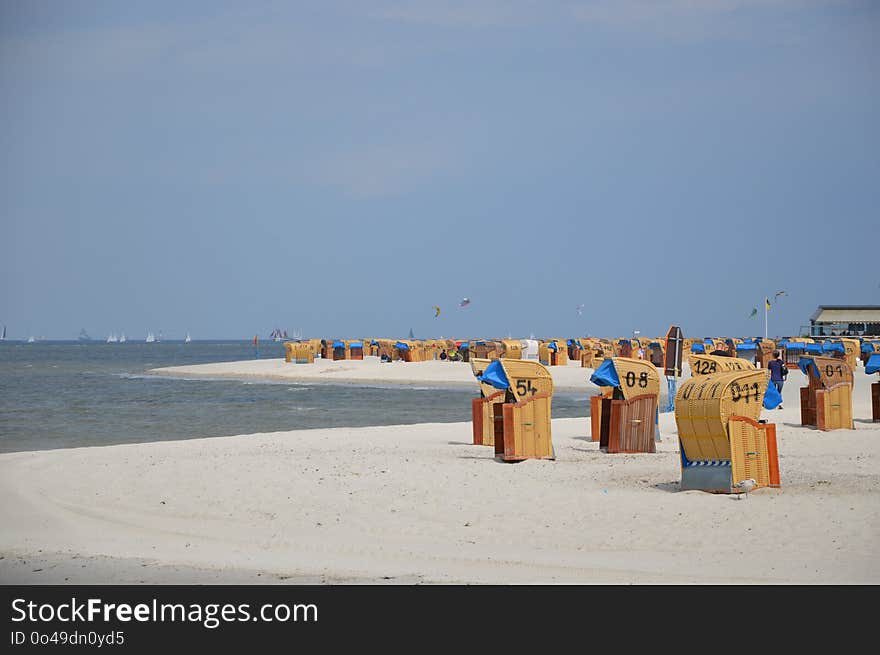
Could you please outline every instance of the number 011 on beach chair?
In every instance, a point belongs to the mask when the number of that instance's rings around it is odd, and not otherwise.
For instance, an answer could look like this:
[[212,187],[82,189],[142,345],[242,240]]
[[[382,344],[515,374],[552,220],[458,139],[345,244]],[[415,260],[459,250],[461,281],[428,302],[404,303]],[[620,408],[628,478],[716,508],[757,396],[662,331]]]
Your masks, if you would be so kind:
[[472,360],[472,368],[481,386],[481,398],[475,400],[486,400],[477,411],[478,403],[474,401],[474,441],[481,439],[483,444],[487,445],[486,425],[491,425],[493,429],[492,441],[496,458],[503,461],[514,462],[532,458],[555,459],[551,436],[551,405],[553,390],[553,382],[549,371],[537,361],[502,359],[491,360],[483,369],[484,359]]
[[718,372],[693,377],[686,381],[678,391],[675,402],[675,417],[679,435],[682,476],[680,490],[700,490],[715,493],[737,493],[736,485],[743,480],[754,479],[757,487],[779,487],[780,481],[775,426],[760,420],[761,409],[777,407],[780,399],[775,387],[769,385],[769,371],[765,369]]

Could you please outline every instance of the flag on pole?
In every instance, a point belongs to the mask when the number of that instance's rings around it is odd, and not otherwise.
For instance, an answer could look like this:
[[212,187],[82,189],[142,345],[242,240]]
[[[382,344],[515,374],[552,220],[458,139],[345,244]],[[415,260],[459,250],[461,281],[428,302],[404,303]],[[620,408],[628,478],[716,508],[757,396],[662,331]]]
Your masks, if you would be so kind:
[[787,295],[787,292],[785,291],[779,291],[775,294],[774,298],[777,298],[781,296]]
[[767,310],[770,310],[771,306],[770,302],[768,298],[765,298],[765,306]]

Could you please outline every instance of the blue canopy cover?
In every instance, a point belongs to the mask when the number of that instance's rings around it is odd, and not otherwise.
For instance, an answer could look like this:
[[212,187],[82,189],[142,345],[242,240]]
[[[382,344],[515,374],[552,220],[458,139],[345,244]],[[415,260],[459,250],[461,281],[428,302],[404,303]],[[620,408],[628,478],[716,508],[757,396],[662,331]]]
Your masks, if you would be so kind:
[[613,359],[607,357],[594,372],[590,378],[590,382],[599,386],[606,386],[616,387],[620,386],[619,376],[614,365]]
[[494,359],[485,370],[482,375],[476,377],[481,382],[489,384],[495,388],[504,390],[508,389],[510,385],[500,361]]

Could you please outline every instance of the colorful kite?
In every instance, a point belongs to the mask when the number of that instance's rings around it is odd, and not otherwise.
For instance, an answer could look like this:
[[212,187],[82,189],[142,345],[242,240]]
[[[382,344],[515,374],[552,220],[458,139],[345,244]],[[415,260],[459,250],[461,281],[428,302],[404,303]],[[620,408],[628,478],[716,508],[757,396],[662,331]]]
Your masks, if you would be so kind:
[[466,297],[461,300],[459,305],[460,307],[464,307],[468,306],[471,302],[472,301],[468,298]]
[[440,306],[434,306],[435,318],[439,316],[441,312]]
[[757,307],[753,308],[750,315],[749,314],[749,318],[754,317],[758,312]]

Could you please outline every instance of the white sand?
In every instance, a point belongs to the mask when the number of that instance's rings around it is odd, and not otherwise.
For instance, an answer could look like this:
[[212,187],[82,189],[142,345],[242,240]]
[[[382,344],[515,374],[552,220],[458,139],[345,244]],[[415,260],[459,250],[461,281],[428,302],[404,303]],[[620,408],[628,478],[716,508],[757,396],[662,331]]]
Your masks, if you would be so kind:
[[[763,412],[777,426],[782,488],[756,490],[747,498],[679,490],[680,468],[673,414],[662,414],[658,454],[607,455],[590,439],[589,418],[553,420],[556,461],[496,462],[491,447],[472,446],[470,423],[326,429],[0,455],[0,556],[2,582],[47,583],[201,582],[568,583],[880,583],[880,423],[870,424],[869,379],[860,368],[855,374],[855,431],[822,432],[800,427],[798,393],[805,377],[793,370],[784,390],[785,409]],[[395,381],[439,367],[474,384],[468,365],[443,363],[373,365]],[[209,365],[219,374],[240,376],[285,369],[271,359],[246,363]],[[571,366],[581,381],[592,371]],[[204,367],[186,367],[204,376]]]
[[[179,377],[200,378],[228,378],[243,379],[252,378],[303,381],[320,381],[336,383],[427,384],[477,388],[470,363],[441,361],[413,362],[400,361],[383,363],[377,357],[369,356],[361,360],[341,360],[337,361],[318,359],[312,364],[298,364],[285,362],[284,358],[251,360],[151,369],[149,373]],[[599,389],[588,381],[594,370],[580,367],[580,363],[570,362],[568,366],[549,367],[554,380],[554,388],[572,390]]]

